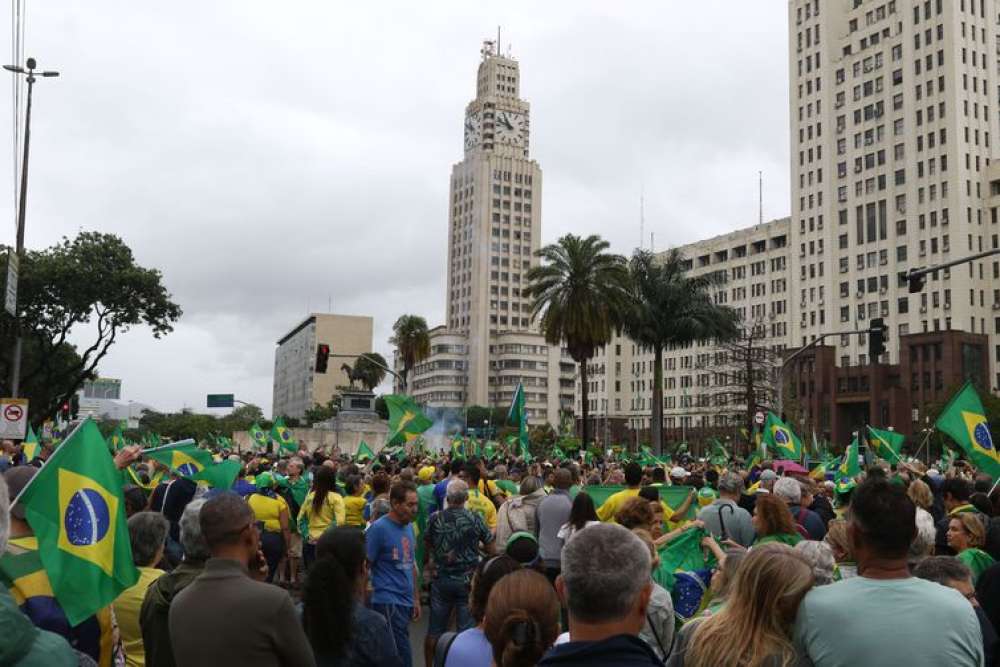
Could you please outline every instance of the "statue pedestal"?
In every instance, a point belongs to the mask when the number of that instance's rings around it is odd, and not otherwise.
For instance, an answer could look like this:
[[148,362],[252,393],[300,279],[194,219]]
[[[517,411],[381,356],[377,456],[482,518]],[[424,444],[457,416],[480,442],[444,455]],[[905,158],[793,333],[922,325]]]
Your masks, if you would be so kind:
[[363,415],[368,415],[377,418],[377,414],[374,409],[375,397],[375,393],[368,391],[355,391],[343,390],[340,392],[341,398],[341,403],[340,414]]

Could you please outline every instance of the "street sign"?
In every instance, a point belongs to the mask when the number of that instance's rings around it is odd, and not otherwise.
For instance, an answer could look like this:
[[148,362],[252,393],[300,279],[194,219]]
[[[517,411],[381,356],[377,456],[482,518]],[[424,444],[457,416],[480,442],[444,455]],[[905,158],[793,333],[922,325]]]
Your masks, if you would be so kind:
[[754,420],[757,425],[763,425],[765,421],[765,415],[763,411],[757,411],[754,416]]
[[12,249],[8,253],[8,257],[5,296],[5,310],[12,316],[16,316],[17,302],[17,291],[19,271],[19,257]]
[[234,394],[207,394],[207,408],[234,408]]
[[26,433],[28,414],[28,400],[15,398],[0,398],[0,438],[6,438],[23,440]]

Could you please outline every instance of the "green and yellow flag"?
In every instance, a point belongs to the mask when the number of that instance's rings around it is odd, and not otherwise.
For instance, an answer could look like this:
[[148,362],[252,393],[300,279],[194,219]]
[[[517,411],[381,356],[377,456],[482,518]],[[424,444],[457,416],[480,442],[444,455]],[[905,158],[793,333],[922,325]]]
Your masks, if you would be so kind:
[[283,417],[279,416],[274,422],[272,427],[270,436],[273,442],[279,445],[280,451],[295,453],[298,451],[298,444],[291,432],[285,425]]
[[465,448],[464,439],[457,435],[451,440],[450,446],[451,452],[451,458],[454,460],[465,458]]
[[121,478],[98,427],[87,418],[37,472],[18,498],[25,510],[27,520],[37,537],[41,559],[55,595],[71,626],[77,625],[115,600],[120,593],[138,581],[138,572],[133,561],[121,487]]
[[970,462],[982,471],[990,475],[993,480],[1000,478],[1000,454],[996,451],[982,404],[971,382],[967,381],[942,412],[935,424],[936,428],[950,436],[965,452]]
[[362,440],[356,453],[353,459],[357,462],[366,461],[364,460],[372,461],[376,459],[375,454],[364,440]]
[[256,451],[258,451],[266,449],[268,442],[268,435],[260,426],[257,422],[254,422],[249,429],[249,435],[252,448]]
[[775,458],[782,458],[797,461],[802,458],[802,444],[800,439],[793,433],[791,429],[772,412],[768,412],[764,426],[762,442],[770,448]]
[[406,444],[414,440],[433,425],[433,421],[426,417],[421,410],[410,397],[399,394],[392,394],[384,397],[389,413],[389,436],[386,441],[386,445]]
[[207,466],[191,478],[195,481],[204,481],[207,485],[218,489],[227,490],[231,489],[239,473],[241,466],[240,461],[230,460],[227,459],[218,463],[213,463]]
[[107,443],[108,447],[111,451],[116,453],[126,446],[125,439],[121,423],[118,423],[109,437]]
[[888,430],[881,430],[868,426],[869,438],[870,445],[874,448],[877,455],[891,463],[897,463],[901,461],[901,448],[905,438],[903,434]]
[[40,456],[41,451],[41,447],[37,436],[29,423],[27,427],[27,432],[22,444],[22,452],[25,458],[25,463],[29,463]]
[[209,467],[215,465],[211,453],[198,447],[191,439],[156,448],[143,450],[142,454],[165,465],[171,470],[180,476],[194,479],[200,473]]
[[860,474],[861,470],[859,452],[860,447],[857,434],[845,452],[843,459],[835,474],[836,489],[838,493],[845,493],[855,486],[855,477]]
[[483,449],[483,456],[487,461],[491,461],[495,458],[496,454],[496,443],[493,441],[487,441]]

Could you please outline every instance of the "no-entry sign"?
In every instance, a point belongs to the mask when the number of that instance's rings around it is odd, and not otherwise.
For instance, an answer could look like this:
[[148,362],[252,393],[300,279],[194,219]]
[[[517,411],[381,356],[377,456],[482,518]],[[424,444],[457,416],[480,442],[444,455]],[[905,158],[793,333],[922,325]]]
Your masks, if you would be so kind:
[[0,438],[24,439],[26,432],[28,412],[28,400],[15,398],[0,398]]

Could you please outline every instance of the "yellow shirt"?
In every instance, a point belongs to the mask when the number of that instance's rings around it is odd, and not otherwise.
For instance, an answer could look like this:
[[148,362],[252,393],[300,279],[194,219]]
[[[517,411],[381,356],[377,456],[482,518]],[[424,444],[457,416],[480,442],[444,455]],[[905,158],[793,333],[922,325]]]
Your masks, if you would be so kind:
[[363,511],[366,504],[365,498],[361,496],[346,496],[343,500],[346,515],[344,525],[360,527],[365,527],[365,522],[363,516]]
[[[496,497],[500,494],[506,494],[503,490],[498,488],[494,480],[486,480],[480,479],[478,483],[478,491],[482,494]],[[487,487],[489,491],[487,495]]]
[[604,522],[614,522],[614,518],[620,506],[627,500],[638,495],[640,489],[625,489],[611,495],[597,510],[597,514],[599,519]]
[[299,521],[306,520],[308,527],[308,537],[310,543],[314,543],[330,525],[340,526],[345,525],[346,511],[343,497],[334,492],[327,492],[326,500],[321,505],[318,513],[313,513],[313,500],[316,494],[311,490],[306,496],[302,504],[299,515]]
[[145,655],[139,617],[140,610],[148,588],[157,579],[166,573],[162,570],[150,567],[139,567],[139,578],[136,584],[122,592],[114,602],[113,607],[118,623],[121,639],[126,655],[126,665],[132,667],[145,667]]
[[256,521],[262,521],[264,525],[264,530],[268,532],[281,532],[281,525],[279,520],[279,516],[282,510],[288,515],[288,506],[285,500],[279,496],[273,498],[265,496],[259,493],[253,493],[248,497],[247,501],[254,513]]
[[485,497],[477,490],[470,490],[468,499],[466,505],[466,509],[480,514],[491,531],[495,531],[497,523],[497,513],[495,505],[489,499]]

